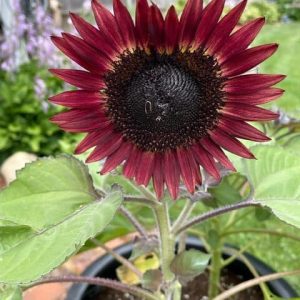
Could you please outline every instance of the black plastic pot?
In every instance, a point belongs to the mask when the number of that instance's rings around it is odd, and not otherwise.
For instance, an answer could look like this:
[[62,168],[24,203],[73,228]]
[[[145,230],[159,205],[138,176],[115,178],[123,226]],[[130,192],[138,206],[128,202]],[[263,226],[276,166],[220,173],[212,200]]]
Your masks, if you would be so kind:
[[[106,255],[101,257],[91,264],[82,275],[87,276],[110,278],[115,279],[116,277],[115,270],[120,264],[110,255]],[[96,295],[101,291],[101,287],[84,284],[74,284],[69,291],[66,300],[94,300]],[[268,285],[272,292],[276,295],[285,299],[297,297],[295,290],[283,279],[280,279],[269,282]],[[246,266],[240,259],[236,259],[231,264],[227,266],[227,268],[239,275],[245,280],[253,278],[251,273]],[[274,272],[274,270],[255,257],[245,252],[245,255],[260,275],[266,275]],[[187,241],[187,249],[193,248],[204,251],[204,248],[199,239],[193,237],[189,237]],[[114,251],[127,258],[130,256],[132,248],[132,244],[129,243],[121,246]],[[231,257],[225,250],[222,257],[226,258]]]

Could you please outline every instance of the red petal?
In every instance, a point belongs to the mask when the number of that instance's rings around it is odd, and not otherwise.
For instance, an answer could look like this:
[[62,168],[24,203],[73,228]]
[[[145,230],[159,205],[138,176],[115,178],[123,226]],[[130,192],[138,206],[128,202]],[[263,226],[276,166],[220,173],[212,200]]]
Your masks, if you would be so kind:
[[188,47],[193,40],[195,35],[196,30],[200,20],[202,13],[203,1],[201,0],[188,0],[186,4],[180,19],[180,27],[178,37],[179,35],[179,44],[184,48],[188,48]]
[[139,44],[142,48],[146,49],[148,48],[149,36],[148,28],[150,15],[149,8],[147,0],[137,0],[136,17],[136,23],[135,21],[136,27],[136,32],[139,43]]
[[97,145],[98,145],[102,138],[105,140],[107,136],[109,136],[113,134],[112,126],[108,126],[107,128],[96,131],[91,132],[87,134],[83,140],[78,144],[75,150],[75,154],[79,154],[83,153],[89,149]]
[[92,67],[91,71],[95,70],[95,73],[102,73],[107,70],[108,67],[109,69],[110,61],[105,57],[100,55],[98,51],[92,47],[87,44],[84,40],[78,37],[72,35],[68,33],[62,33],[62,35],[65,40],[70,46],[82,59],[83,60],[90,64]]
[[193,194],[195,190],[195,186],[196,184],[194,178],[193,166],[190,165],[190,162],[188,156],[191,155],[187,150],[178,148],[177,151],[177,156],[181,172],[181,176],[188,190],[191,194]]
[[161,54],[164,50],[164,20],[162,15],[158,7],[154,4],[150,7],[150,15],[149,32],[150,42]]
[[215,27],[220,17],[224,7],[225,0],[213,0],[207,5],[203,11],[203,13],[200,21],[197,27],[193,44],[192,45],[192,49],[197,50],[200,46],[204,46],[206,41]]
[[209,54],[214,54],[219,48],[223,47],[223,45],[227,43],[230,34],[237,24],[246,6],[248,0],[244,0],[235,7],[225,16],[222,19],[217,25],[210,37],[206,45]]
[[100,172],[102,175],[107,173],[113,170],[129,157],[129,155],[132,149],[132,145],[131,143],[123,142],[123,144],[112,154],[107,158],[101,171]]
[[261,142],[269,141],[270,139],[265,134],[254,127],[248,124],[243,121],[239,121],[223,117],[219,122],[219,127],[224,131],[233,136],[244,139]]
[[98,107],[100,103],[104,102],[103,96],[98,92],[82,90],[77,90],[73,91],[67,91],[57,95],[49,98],[49,101],[62,106],[74,108],[75,108]]
[[267,88],[269,89],[262,90],[255,92],[255,91],[251,93],[247,94],[227,94],[226,97],[226,102],[239,103],[243,103],[251,105],[257,105],[267,103],[283,95],[284,91],[284,90],[276,88]]
[[282,75],[278,75],[256,74],[250,74],[248,75],[244,75],[232,78],[227,81],[223,90],[229,93],[245,94],[253,92],[257,92],[259,90],[267,88],[278,83],[283,80],[286,76]]
[[60,124],[66,123],[82,119],[82,120],[95,119],[103,117],[105,115],[100,110],[82,109],[71,109],[71,110],[60,113],[50,118],[50,119],[53,123]]
[[212,141],[209,137],[206,137],[201,140],[201,144],[205,149],[205,150],[218,160],[223,166],[230,170],[235,171],[235,169],[234,167],[228,158],[224,153],[221,148]]
[[253,154],[239,141],[233,137],[232,137],[226,133],[222,130],[218,128],[211,132],[210,135],[211,139],[217,144],[223,148],[233,153],[242,157],[251,159],[255,158]]
[[70,13],[71,20],[75,27],[78,32],[85,41],[89,44],[108,57],[108,58],[113,59],[118,53],[117,48],[113,48],[113,47],[109,40],[98,30],[93,26],[77,15],[72,13]]
[[274,120],[278,119],[279,115],[278,114],[260,107],[255,106],[246,104],[234,103],[226,103],[226,104],[221,113],[226,116],[233,117],[234,119],[250,121],[267,121]]
[[210,174],[215,178],[218,179],[220,179],[220,174],[215,164],[215,162],[213,158],[200,144],[197,144],[191,147],[195,155],[196,159],[201,166]]
[[164,189],[164,182],[163,171],[164,169],[162,156],[160,153],[156,153],[155,156],[154,168],[153,173],[153,183],[154,189],[156,193],[158,199],[160,199],[163,197]]
[[230,77],[236,76],[245,72],[251,69],[261,63],[273,54],[278,49],[278,44],[269,44],[255,47],[244,51],[234,56],[228,60],[224,62],[221,66],[223,76]]
[[118,25],[119,30],[127,47],[133,49],[136,47],[135,33],[134,24],[130,14],[127,9],[120,0],[114,0],[113,2],[114,12],[115,18]]
[[82,120],[75,121],[59,124],[60,128],[61,128],[65,131],[69,132],[73,132],[77,133],[82,132],[88,132],[96,130],[102,129],[111,125],[111,121],[104,118],[102,119],[97,118],[99,119],[91,119],[87,120],[81,119]]
[[230,36],[226,43],[219,49],[218,58],[219,63],[223,63],[226,59],[227,60],[234,55],[240,52],[245,50],[253,41],[263,26],[265,22],[265,18],[259,18],[250,22],[242,27]]
[[81,70],[59,69],[50,69],[49,71],[59,78],[76,87],[88,90],[97,91],[102,90],[105,86],[105,85],[102,79],[94,74]]
[[154,166],[154,153],[150,152],[143,152],[140,159],[139,166],[138,166],[135,179],[138,184],[141,185],[147,186],[149,182],[153,172]]
[[64,54],[70,58],[79,65],[86,69],[91,71],[95,71],[97,75],[99,72],[99,70],[94,68],[96,67],[92,65],[91,65],[89,61],[87,61],[73,49],[70,46],[63,38],[54,36],[52,37],[51,38],[52,42],[54,43],[57,48],[61,50]]
[[92,0],[92,8],[95,18],[97,24],[101,32],[109,39],[118,50],[122,50],[124,47],[124,43],[117,24],[115,18],[107,8],[96,0]]
[[165,22],[165,26],[164,30],[165,34],[164,33],[165,39],[165,43],[166,51],[168,55],[172,54],[175,49],[176,45],[177,47],[178,33],[179,23],[177,14],[175,9],[174,6],[171,6],[168,11],[166,17]]
[[99,161],[116,151],[121,145],[123,141],[122,135],[119,134],[115,132],[114,131],[111,135],[106,137],[106,139],[101,138],[101,143],[99,140],[99,143],[93,151],[88,157],[86,160],[87,163]]
[[124,176],[128,178],[132,178],[135,176],[137,168],[139,164],[142,153],[143,152],[136,148],[133,148],[131,152],[129,157],[125,163],[123,170],[123,172]]
[[180,175],[179,168],[177,164],[176,153],[171,151],[167,151],[169,152],[164,153],[164,177],[169,191],[172,198],[175,199],[178,197],[179,189]]

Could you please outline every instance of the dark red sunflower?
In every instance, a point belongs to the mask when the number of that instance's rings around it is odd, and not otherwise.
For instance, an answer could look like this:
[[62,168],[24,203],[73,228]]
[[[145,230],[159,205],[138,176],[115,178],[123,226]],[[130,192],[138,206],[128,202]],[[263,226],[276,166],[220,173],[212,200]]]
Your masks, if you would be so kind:
[[151,178],[158,198],[162,197],[165,183],[173,199],[178,197],[180,179],[184,182],[189,192],[193,193],[196,185],[202,184],[201,167],[216,178],[221,178],[215,162],[220,162],[225,168],[235,169],[221,148],[245,158],[253,158],[253,154],[237,139],[244,139],[261,142],[270,140],[264,134],[246,122],[251,121],[267,121],[277,119],[277,114],[257,106],[275,99],[283,94],[283,90],[272,87],[283,79],[283,75],[245,74],[273,54],[279,45],[271,44],[248,48],[264,24],[264,17],[254,20],[235,30],[247,1],[242,2],[221,18],[225,0],[213,0],[204,8],[201,0],[188,0],[180,19],[174,7],[170,7],[165,17],[155,4],[149,5],[147,0],[137,0],[135,23],[120,0],[113,0],[114,15],[101,4],[94,0],[92,6],[98,28],[94,27],[75,14],[71,14],[71,18],[81,38],[64,32],[61,37],[52,37],[53,42],[61,51],[86,70],[54,69],[52,73],[80,89],[65,92],[51,98],[52,102],[71,109],[55,116],[51,120],[68,132],[87,132],[86,136],[76,149],[78,154],[94,147],[86,162],[94,162],[106,158],[101,174],[106,173],[124,163],[123,172],[126,177],[135,179],[138,184],[147,186]]

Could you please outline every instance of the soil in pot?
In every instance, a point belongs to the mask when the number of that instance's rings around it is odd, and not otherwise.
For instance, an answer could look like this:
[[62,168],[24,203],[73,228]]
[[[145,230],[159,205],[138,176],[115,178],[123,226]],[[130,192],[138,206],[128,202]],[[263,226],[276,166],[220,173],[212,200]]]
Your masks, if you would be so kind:
[[[183,289],[182,300],[207,300],[208,282],[208,271],[196,277],[193,281],[190,281]],[[142,300],[137,297],[107,288],[103,288],[100,295],[95,295],[95,300]],[[222,273],[221,282],[221,290],[223,291],[227,290],[236,285],[244,281],[243,277],[229,270],[224,269]],[[263,300],[263,295],[259,287],[255,286],[239,293],[227,300]]]

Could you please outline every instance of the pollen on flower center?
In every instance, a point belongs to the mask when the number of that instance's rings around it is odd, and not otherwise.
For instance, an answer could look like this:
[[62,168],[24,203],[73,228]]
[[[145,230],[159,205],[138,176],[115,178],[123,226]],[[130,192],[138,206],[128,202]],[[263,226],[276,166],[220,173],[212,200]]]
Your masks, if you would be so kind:
[[189,74],[175,66],[169,63],[158,63],[150,67],[135,75],[131,81],[125,96],[126,109],[129,115],[140,129],[153,133],[158,133],[172,134],[180,130],[184,126],[188,126],[197,120],[198,116],[197,112],[201,110],[201,91],[200,86],[194,78]]
[[114,70],[107,75],[106,80],[107,88],[106,93],[108,97],[108,113],[118,130],[129,140],[135,143],[140,149],[150,151],[161,151],[191,144],[205,136],[208,130],[213,128],[218,118],[218,109],[222,104],[223,98],[222,87],[223,79],[219,76],[216,62],[202,52],[186,53],[177,52],[172,55],[147,54],[138,50],[133,53],[124,53],[114,65]]

